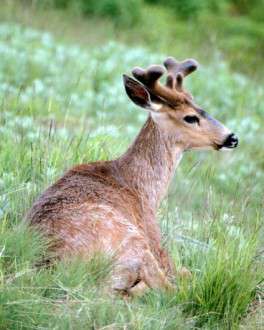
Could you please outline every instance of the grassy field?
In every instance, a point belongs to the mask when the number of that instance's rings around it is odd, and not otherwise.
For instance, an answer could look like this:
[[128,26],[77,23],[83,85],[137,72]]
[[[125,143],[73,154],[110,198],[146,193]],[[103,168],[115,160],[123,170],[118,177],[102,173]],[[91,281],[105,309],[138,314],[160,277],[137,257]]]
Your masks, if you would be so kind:
[[[74,259],[71,263],[61,262],[49,269],[36,267],[47,253],[48,242],[38,234],[28,229],[21,220],[37,195],[73,164],[115,157],[125,150],[145,120],[146,114],[131,104],[125,94],[120,76],[136,65],[146,66],[153,62],[160,62],[165,58],[166,46],[162,50],[128,45],[129,41],[115,36],[113,30],[109,30],[110,41],[99,22],[98,35],[85,32],[91,22],[79,21],[80,31],[67,28],[70,17],[65,23],[59,13],[52,13],[48,20],[42,15],[32,17],[19,9],[12,17],[8,8],[1,14],[0,35],[0,329],[232,329],[262,329],[264,325],[263,300],[264,247],[263,230],[264,142],[263,127],[264,115],[262,107],[264,88],[251,77],[235,72],[233,67],[217,52],[210,54],[210,64],[204,65],[186,82],[199,104],[237,133],[240,139],[240,147],[232,152],[187,153],[179,167],[167,197],[159,211],[164,243],[168,248],[176,264],[187,266],[193,273],[191,280],[181,280],[177,283],[178,291],[167,294],[153,291],[140,298],[128,301],[106,294],[103,281],[111,269],[109,261],[98,255],[88,264]],[[183,57],[195,56],[179,45],[172,55]],[[202,57],[202,63],[206,63],[207,56]]]
[[[3,0],[1,3],[0,20],[10,22],[16,21],[25,26],[29,25],[38,29],[52,32],[60,41],[77,43],[85,48],[89,48],[106,43],[110,40],[116,40],[131,47],[146,46],[156,53],[176,54],[180,58],[185,58],[187,53],[197,58],[205,64],[214,62],[220,59],[229,62],[232,70],[246,73],[254,80],[263,81],[264,31],[264,24],[263,19],[253,20],[248,16],[225,12],[217,12],[213,14],[204,10],[198,17],[194,17],[184,20],[175,15],[173,11],[166,7],[145,5],[141,9],[141,21],[137,24],[128,24],[120,27],[109,18],[98,19],[93,16],[83,17],[77,10],[57,10],[46,8],[38,9],[37,3],[51,3],[55,0]],[[259,0],[259,5],[256,9],[261,13],[264,9],[264,3],[261,7],[262,0]],[[243,3],[243,0],[233,0],[233,2]],[[32,5],[25,7],[25,2]],[[68,0],[56,0],[63,2]],[[121,2],[116,0],[112,2]],[[106,2],[111,0],[103,0]]]

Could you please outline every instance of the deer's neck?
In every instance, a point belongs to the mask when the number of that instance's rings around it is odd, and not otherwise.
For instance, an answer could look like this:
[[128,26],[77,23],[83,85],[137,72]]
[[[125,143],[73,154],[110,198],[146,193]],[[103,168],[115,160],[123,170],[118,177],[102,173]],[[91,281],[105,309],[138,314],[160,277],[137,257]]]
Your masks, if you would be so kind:
[[166,193],[170,182],[173,176],[175,169],[179,163],[183,153],[181,146],[177,144],[172,137],[168,135],[149,117],[135,140],[124,155],[118,159],[119,164],[119,168],[127,184],[133,189],[137,190],[139,194],[142,198],[147,199],[151,207],[155,209],[159,206],[160,202]]

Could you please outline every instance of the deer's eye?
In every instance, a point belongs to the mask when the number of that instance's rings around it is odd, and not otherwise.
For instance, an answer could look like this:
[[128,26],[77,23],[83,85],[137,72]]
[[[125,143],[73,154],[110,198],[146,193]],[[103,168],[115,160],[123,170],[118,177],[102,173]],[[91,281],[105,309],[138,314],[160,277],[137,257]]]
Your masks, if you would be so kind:
[[199,124],[199,118],[196,116],[195,115],[193,116],[187,115],[189,116],[185,116],[183,119],[184,121],[190,124],[194,124],[195,123]]

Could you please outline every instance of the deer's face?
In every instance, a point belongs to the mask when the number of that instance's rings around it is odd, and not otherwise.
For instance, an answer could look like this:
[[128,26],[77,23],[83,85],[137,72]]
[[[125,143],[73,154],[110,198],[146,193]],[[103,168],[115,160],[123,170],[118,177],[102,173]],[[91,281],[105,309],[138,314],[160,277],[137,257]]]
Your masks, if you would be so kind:
[[164,72],[164,67],[155,65],[150,67],[146,70],[139,68],[135,68],[132,72],[135,78],[141,82],[141,83],[127,76],[124,76],[124,82],[127,93],[131,100],[140,106],[150,111],[153,120],[168,134],[173,137],[177,144],[181,145],[184,150],[193,149],[214,149],[219,150],[223,148],[235,148],[238,144],[238,139],[232,132],[202,109],[194,103],[191,95],[182,87],[183,77],[195,70],[198,64],[193,60],[187,60],[180,63],[172,58],[168,58],[164,63],[168,71],[167,81],[165,86],[160,84],[158,80]]
[[212,117],[202,109],[192,104],[188,104],[188,101],[185,102],[174,107],[167,105],[161,105],[159,111],[151,113],[153,120],[163,129],[169,134],[174,136],[174,140],[183,146],[184,150],[193,149],[212,149],[219,150],[223,148],[234,148],[238,145],[238,140],[234,134],[231,131],[218,121]]

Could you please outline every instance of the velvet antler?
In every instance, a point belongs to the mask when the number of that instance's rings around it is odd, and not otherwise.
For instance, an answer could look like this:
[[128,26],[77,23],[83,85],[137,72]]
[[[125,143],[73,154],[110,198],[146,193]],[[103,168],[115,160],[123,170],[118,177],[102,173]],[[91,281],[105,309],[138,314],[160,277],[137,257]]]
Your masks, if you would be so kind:
[[165,72],[164,66],[158,65],[152,65],[146,69],[143,69],[139,67],[134,68],[132,71],[133,76],[139,81],[147,87],[152,94],[166,100],[170,103],[176,104],[183,96],[182,93],[182,84],[183,78],[192,72],[196,69],[198,65],[196,61],[191,59],[186,60],[182,62],[178,62],[172,57],[168,57],[164,63],[168,73],[166,84],[164,86],[158,81]]
[[172,89],[174,88],[180,91],[182,91],[182,86],[183,78],[185,77],[197,69],[198,65],[198,63],[193,59],[188,59],[181,62],[179,62],[175,59],[172,57],[168,57],[164,62],[164,66],[165,66],[168,72],[167,83],[166,81],[166,86]]

